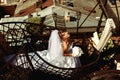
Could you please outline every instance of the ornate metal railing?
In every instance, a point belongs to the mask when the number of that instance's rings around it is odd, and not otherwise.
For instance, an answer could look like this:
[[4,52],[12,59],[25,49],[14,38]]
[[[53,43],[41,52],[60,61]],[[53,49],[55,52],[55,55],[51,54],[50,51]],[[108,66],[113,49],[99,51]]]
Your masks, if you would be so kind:
[[[10,75],[18,79],[19,78],[23,77],[24,76],[18,77],[19,72],[21,74],[20,70],[27,70],[28,72],[29,73],[24,73],[28,76],[35,71],[40,71],[38,72],[44,73],[51,76],[52,75],[56,76],[51,78],[53,79],[51,80],[58,80],[55,78],[61,78],[61,80],[64,78],[64,79],[77,80],[81,78],[81,76],[85,76],[84,69],[94,64],[98,61],[99,57],[99,54],[95,55],[96,57],[97,58],[88,64],[81,67],[75,68],[64,68],[58,67],[49,63],[49,62],[44,59],[39,55],[38,55],[36,47],[38,41],[42,42],[46,40],[49,35],[49,34],[53,28],[54,27],[50,27],[42,26],[38,24],[31,23],[25,22],[9,22],[5,23],[0,23],[0,31],[3,36],[4,36],[5,42],[4,44],[7,44],[9,48],[7,49],[5,49],[6,47],[1,48],[0,50],[2,49],[3,52],[0,53],[4,55],[6,53],[3,50],[4,49],[9,54],[5,55],[6,60],[2,62],[4,63],[0,65],[0,71],[4,72],[5,69],[9,69],[6,72],[11,74],[11,73],[10,70],[14,70],[14,72],[12,74],[14,73],[18,73],[15,75]],[[44,45],[40,44],[38,45],[43,45],[38,48],[40,48],[44,47]],[[30,52],[33,52],[33,55],[29,55]],[[34,61],[36,65],[35,64],[34,66],[32,61]],[[92,52],[95,53],[99,53],[96,51]],[[19,63],[14,63],[15,61]],[[4,76],[5,78],[8,76]],[[12,54],[12,57],[8,57],[11,56]],[[7,50],[10,49],[10,51]],[[37,56],[38,60],[36,58]],[[84,74],[82,74],[83,72]],[[3,73],[2,75],[4,75]],[[1,44],[2,46],[2,43]],[[39,63],[40,62],[42,63]],[[37,66],[37,69],[36,67]]]

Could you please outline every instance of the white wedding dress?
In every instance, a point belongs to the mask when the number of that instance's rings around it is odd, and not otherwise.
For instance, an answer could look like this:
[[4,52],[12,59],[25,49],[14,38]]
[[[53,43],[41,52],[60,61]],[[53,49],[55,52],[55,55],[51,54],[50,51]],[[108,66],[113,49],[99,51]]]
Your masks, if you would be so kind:
[[[79,57],[64,56],[63,57],[63,52],[61,44],[61,40],[58,34],[58,30],[53,30],[50,36],[49,41],[48,50],[38,51],[37,50],[38,55],[39,55],[46,61],[55,66],[65,68],[71,68],[80,67],[81,65]],[[33,52],[29,53],[28,54],[28,55],[35,69],[39,68],[40,66],[40,64],[45,63]],[[16,61],[17,65],[19,65],[23,63],[22,61],[21,63],[21,60],[18,56],[17,63]],[[27,60],[26,59],[25,57],[21,58],[24,59],[23,61]],[[82,52],[79,54],[83,54],[83,53],[82,49],[80,52]],[[17,55],[20,56],[24,54],[19,54],[21,55]],[[69,48],[72,49],[72,46]],[[35,57],[34,58],[34,59],[31,58]],[[36,62],[37,60],[37,64]]]

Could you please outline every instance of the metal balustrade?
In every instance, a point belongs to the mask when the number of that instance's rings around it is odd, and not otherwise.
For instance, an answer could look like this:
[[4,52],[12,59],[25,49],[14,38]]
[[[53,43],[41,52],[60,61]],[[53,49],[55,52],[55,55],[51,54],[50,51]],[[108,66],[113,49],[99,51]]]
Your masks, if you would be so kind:
[[[8,69],[8,76],[10,73],[12,77],[13,73],[17,73],[18,74],[14,75],[18,80],[18,78],[22,79],[22,75],[21,77],[16,76],[19,74],[19,75],[22,74],[20,71],[22,71],[23,73],[24,74],[24,71],[29,71],[28,72],[28,73],[26,72],[25,75],[29,76],[29,74],[31,74],[37,71],[38,72],[46,75],[53,80],[58,80],[58,77],[61,80],[78,80],[84,75],[85,77],[85,74],[83,70],[88,67],[94,64],[98,61],[99,57],[99,55],[96,55],[96,59],[91,62],[88,64],[81,67],[75,68],[64,68],[58,67],[54,65],[51,64],[39,55],[38,54],[35,46],[37,45],[36,42],[41,40],[41,42],[48,38],[46,38],[42,37],[46,35],[42,34],[46,31],[50,31],[54,28],[52,27],[41,26],[38,24],[31,23],[25,22],[8,22],[4,23],[0,23],[0,31],[1,33],[4,37],[6,41],[6,44],[8,44],[11,50],[11,52],[7,52],[10,54],[8,55],[14,54],[11,58],[7,60],[8,61],[1,65],[0,67],[0,71],[3,71],[3,73],[5,69]],[[35,54],[33,55],[29,55],[30,52],[32,52]],[[34,61],[36,65],[33,64],[32,60]],[[9,72],[11,69],[15,71]],[[19,63],[14,63],[14,61],[16,61]],[[97,51],[94,51],[94,53],[97,53]],[[36,30],[37,28],[37,31],[33,31]],[[39,47],[42,48],[43,46]],[[38,60],[36,58],[37,56]],[[29,28],[32,27],[31,29]],[[54,77],[49,77],[52,76]],[[40,43],[39,45],[41,45]],[[33,37],[34,36],[36,37]],[[37,39],[34,39],[35,38]]]

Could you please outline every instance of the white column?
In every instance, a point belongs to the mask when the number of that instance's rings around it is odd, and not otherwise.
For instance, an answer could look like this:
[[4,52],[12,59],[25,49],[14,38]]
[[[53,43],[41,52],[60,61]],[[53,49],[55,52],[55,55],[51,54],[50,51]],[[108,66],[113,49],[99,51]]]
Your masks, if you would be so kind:
[[112,35],[112,30],[116,28],[115,24],[113,20],[114,19],[108,18],[110,19],[107,19],[104,30],[103,31],[99,42],[97,46],[97,50],[101,52],[102,50],[105,46]]

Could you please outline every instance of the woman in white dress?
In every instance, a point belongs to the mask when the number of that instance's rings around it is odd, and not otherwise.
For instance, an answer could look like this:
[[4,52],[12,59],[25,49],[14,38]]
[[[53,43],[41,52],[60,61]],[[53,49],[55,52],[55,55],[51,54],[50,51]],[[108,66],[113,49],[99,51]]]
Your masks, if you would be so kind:
[[67,64],[63,66],[68,67],[73,67],[71,68],[76,67],[80,67],[81,65],[81,63],[79,57],[80,56],[83,54],[83,50],[82,52],[81,48],[74,46],[73,48],[73,44],[70,40],[70,34],[65,30],[59,30],[59,33],[58,31],[61,40],[61,44],[63,52],[64,53],[62,53],[65,58],[65,63],[63,64]]
[[[69,42],[70,34],[68,32],[60,30],[61,31],[55,30],[54,29],[51,33],[49,40],[48,49],[49,50],[37,51],[38,55],[39,55],[45,60],[51,64],[58,67],[67,68],[71,68],[80,67],[81,65],[79,57],[82,53],[83,55],[83,50],[82,52],[81,48],[74,47],[73,49],[72,45],[73,44]],[[42,63],[38,56],[36,55],[34,54],[36,53],[28,53],[30,59],[34,67],[34,68],[38,68],[39,64],[43,64]],[[18,59],[17,61],[17,65],[18,65],[22,62],[19,61],[22,59]],[[31,56],[34,55],[35,55],[33,60]],[[74,54],[71,53],[75,52],[74,53]],[[35,62],[37,61],[38,63]]]

